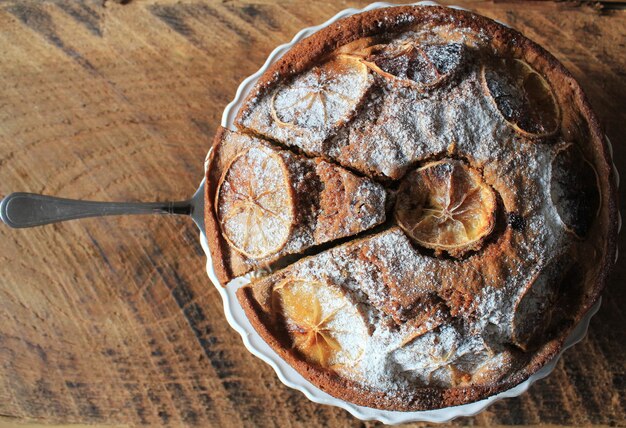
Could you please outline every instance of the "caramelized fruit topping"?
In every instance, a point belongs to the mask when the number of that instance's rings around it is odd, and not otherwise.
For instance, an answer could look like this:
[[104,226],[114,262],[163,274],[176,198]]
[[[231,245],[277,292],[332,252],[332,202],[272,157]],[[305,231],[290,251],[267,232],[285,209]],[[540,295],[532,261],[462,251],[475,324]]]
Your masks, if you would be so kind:
[[385,47],[368,58],[365,63],[370,69],[385,78],[395,81],[408,84],[422,90],[438,86],[455,74],[463,65],[465,60],[466,46],[460,43],[444,43],[438,44],[422,43],[418,40],[408,39]]
[[305,359],[322,367],[340,371],[358,363],[367,335],[367,329],[361,314],[340,289],[318,282],[289,278],[274,287],[274,308],[284,320],[285,326],[292,340],[292,345]]
[[495,222],[496,199],[493,191],[484,181],[478,172],[468,167],[460,160],[443,160],[430,163],[408,174],[399,188],[395,214],[398,224],[411,238],[424,247],[432,249],[438,254],[444,251],[453,256],[459,256],[469,250],[477,249],[481,242],[493,229]]
[[527,63],[518,59],[502,59],[496,62],[482,66],[481,74],[483,89],[507,124],[521,134],[530,137],[544,137],[552,135],[557,132],[560,124],[560,111],[553,91],[546,79],[537,72]]
[[275,153],[263,148],[252,148],[233,159],[221,179],[216,198],[217,215],[224,237],[233,248],[250,258],[261,259],[281,251],[288,239],[294,222],[294,208],[287,171],[283,159]]
[[279,126],[297,129],[320,130],[339,125],[346,122],[351,116],[370,85],[366,66],[357,58],[346,55],[340,55],[324,63],[297,77],[289,84],[282,86],[273,96],[271,100],[271,116]]

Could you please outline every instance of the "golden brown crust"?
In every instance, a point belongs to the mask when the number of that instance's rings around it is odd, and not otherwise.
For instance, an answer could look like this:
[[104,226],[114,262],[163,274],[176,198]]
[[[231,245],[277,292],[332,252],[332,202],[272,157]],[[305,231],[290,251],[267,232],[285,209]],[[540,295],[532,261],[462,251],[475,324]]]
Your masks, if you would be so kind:
[[[284,359],[306,378],[332,395],[357,404],[393,410],[427,410],[472,402],[508,389],[522,382],[538,370],[558,353],[571,330],[584,316],[597,300],[603,288],[615,255],[617,230],[617,197],[615,178],[608,146],[597,119],[580,87],[569,72],[548,52],[516,31],[483,17],[466,12],[439,7],[399,7],[381,9],[349,17],[318,32],[296,45],[264,74],[240,111],[237,120],[238,126],[242,126],[250,106],[270,88],[306,70],[339,47],[360,38],[399,32],[426,23],[438,25],[447,24],[484,33],[497,53],[522,58],[553,83],[560,104],[571,106],[562,113],[563,138],[584,144],[583,149],[597,170],[601,190],[602,216],[596,222],[590,233],[593,243],[579,246],[578,258],[584,261],[584,251],[591,249],[601,252],[600,265],[596,270],[587,269],[594,274],[583,285],[581,301],[574,307],[555,335],[519,361],[521,365],[512,370],[502,379],[481,385],[442,388],[432,387],[421,387],[406,393],[391,392],[387,394],[366,388],[328,370],[322,369],[305,362],[291,351],[285,341],[275,332],[255,298],[252,287],[245,287],[238,291],[237,295],[251,323],[265,341]],[[503,256],[491,246],[485,250],[485,259]],[[509,229],[500,239],[512,240]],[[503,274],[496,269],[491,276],[496,279]]]

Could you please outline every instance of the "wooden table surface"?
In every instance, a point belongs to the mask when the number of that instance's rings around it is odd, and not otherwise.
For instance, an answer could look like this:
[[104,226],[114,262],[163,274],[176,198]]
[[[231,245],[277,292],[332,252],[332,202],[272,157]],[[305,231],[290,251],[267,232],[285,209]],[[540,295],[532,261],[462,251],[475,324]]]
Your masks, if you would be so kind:
[[[226,324],[219,294],[205,275],[205,261],[194,224],[188,219],[141,216],[82,220],[27,230],[13,230],[0,225],[0,427],[24,423],[238,426],[363,426],[345,411],[309,402],[302,394],[282,385],[271,368],[246,351],[238,334]],[[0,0],[0,197],[17,190],[76,198],[103,200],[177,200],[190,196],[202,177],[203,160],[223,111],[242,79],[257,70],[274,46],[289,40],[302,27],[318,24],[348,6],[364,6],[368,2],[298,1],[136,1],[132,2],[55,0],[45,2]],[[600,312],[592,321],[588,339],[565,354],[553,374],[519,398],[503,400],[474,418],[457,420],[454,424],[626,425],[626,359],[625,284],[626,264],[622,261],[613,272]],[[626,12],[620,3],[485,2],[453,0],[485,15],[508,22],[555,54],[580,81],[614,144],[617,167],[626,172],[626,149],[624,138],[626,87]]]

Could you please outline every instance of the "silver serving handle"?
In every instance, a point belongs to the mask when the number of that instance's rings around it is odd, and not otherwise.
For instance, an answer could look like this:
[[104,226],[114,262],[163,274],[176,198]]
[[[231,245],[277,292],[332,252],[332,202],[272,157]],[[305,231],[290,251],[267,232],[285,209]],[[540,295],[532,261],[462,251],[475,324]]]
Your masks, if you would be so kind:
[[190,215],[200,230],[204,232],[204,180],[191,199],[183,201],[173,202],[102,202],[77,200],[54,197],[39,194],[18,192],[10,194],[0,202],[0,219],[7,225],[13,228],[23,228],[32,227],[81,218],[118,215],[162,214]]

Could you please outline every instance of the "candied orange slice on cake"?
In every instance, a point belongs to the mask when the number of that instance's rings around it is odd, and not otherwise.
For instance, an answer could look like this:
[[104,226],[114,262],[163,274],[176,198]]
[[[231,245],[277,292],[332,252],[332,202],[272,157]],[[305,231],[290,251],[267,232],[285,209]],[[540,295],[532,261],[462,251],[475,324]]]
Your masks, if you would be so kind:
[[466,46],[460,43],[423,43],[418,39],[406,39],[379,49],[364,62],[371,70],[385,78],[406,83],[421,89],[433,88],[441,84],[453,75],[464,65]]
[[271,116],[278,125],[286,127],[319,130],[339,125],[346,122],[354,112],[357,106],[369,87],[367,67],[356,58],[345,55],[340,55],[297,77],[289,84],[282,86],[274,94],[271,100]]
[[598,175],[594,167],[584,156],[580,150],[573,143],[565,143],[557,148],[556,152],[551,165],[551,177],[550,188],[551,198],[560,219],[567,231],[582,239],[586,236],[594,220],[599,214],[601,198]]
[[363,60],[369,56],[374,52],[378,51],[383,45],[377,43],[377,39],[373,37],[365,37],[346,44],[337,49],[334,53],[338,56],[344,56],[359,60]]
[[417,243],[440,254],[444,251],[453,256],[459,256],[470,250],[477,249],[483,240],[493,229],[495,222],[496,199],[493,191],[484,181],[478,172],[458,160],[443,160],[430,163],[408,174],[400,186],[396,203],[395,216],[400,227]]
[[320,282],[289,278],[276,285],[273,291],[273,307],[278,316],[282,318],[295,350],[308,361],[322,367],[340,371],[349,369],[359,361],[367,335],[367,329],[364,321],[356,306],[352,304],[340,289]]
[[216,196],[217,215],[224,237],[233,248],[250,258],[261,259],[279,252],[288,241],[294,220],[294,207],[291,188],[283,159],[277,154],[265,148],[251,148],[233,159],[221,178]]
[[558,130],[560,123],[560,110],[553,91],[546,79],[524,61],[517,59],[503,59],[482,67],[481,74],[483,89],[507,124],[521,134],[530,137],[544,137],[552,135]]

